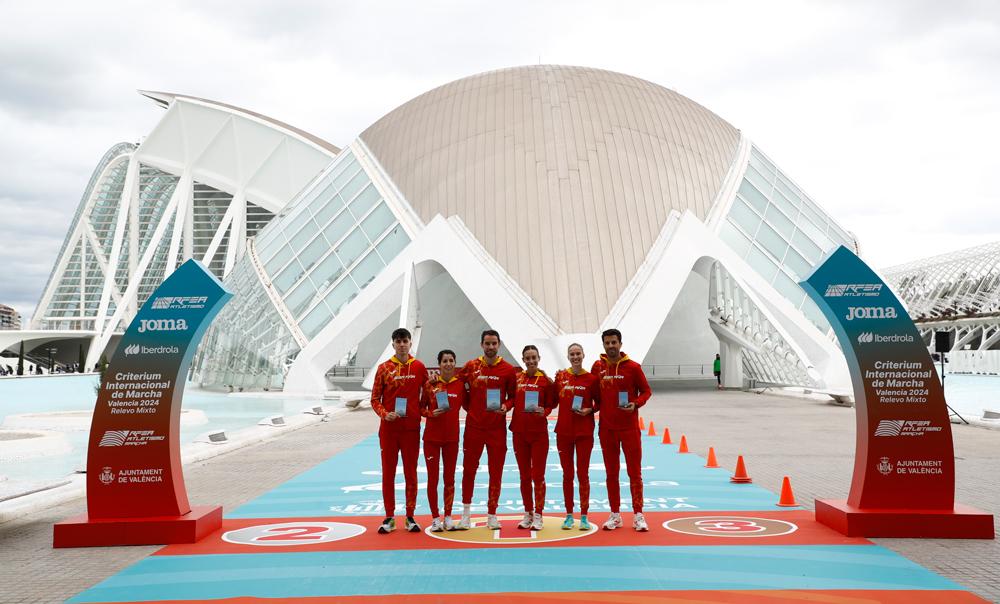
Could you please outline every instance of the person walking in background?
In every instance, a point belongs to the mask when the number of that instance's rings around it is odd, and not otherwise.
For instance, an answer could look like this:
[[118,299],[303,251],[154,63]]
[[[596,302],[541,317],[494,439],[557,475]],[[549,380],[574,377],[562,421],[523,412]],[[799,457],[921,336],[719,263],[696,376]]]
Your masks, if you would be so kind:
[[713,373],[717,380],[717,389],[722,389],[721,382],[721,359],[719,354],[716,354],[715,359],[713,365]]
[[[456,529],[452,516],[455,488],[455,474],[459,441],[459,409],[468,407],[467,385],[456,375],[456,354],[451,350],[445,349],[438,353],[437,358],[440,374],[425,385],[421,402],[422,413],[427,419],[424,431],[423,442],[424,457],[428,475],[427,486],[428,501],[432,516],[431,532]],[[444,486],[443,496],[444,517],[439,516],[438,493],[439,468],[443,464]]]
[[594,444],[595,415],[601,407],[597,376],[583,368],[584,352],[582,345],[574,343],[569,346],[566,354],[571,366],[556,373],[554,388],[557,395],[558,417],[555,428],[557,448],[563,475],[563,493],[567,515],[561,528],[568,531],[574,527],[574,456],[576,476],[579,483],[580,511],[580,530],[590,530],[591,526],[588,520],[590,493],[589,468],[591,455]]
[[517,528],[539,531],[543,528],[543,512],[546,488],[545,479],[546,460],[549,448],[548,425],[547,417],[555,406],[555,399],[552,387],[553,383],[538,367],[540,357],[537,347],[529,345],[522,350],[522,359],[525,369],[516,376],[516,390],[510,429],[513,434],[513,446],[520,476],[520,487],[525,514]]
[[482,356],[467,362],[459,375],[469,385],[469,397],[463,441],[463,466],[462,489],[463,514],[458,529],[467,530],[471,525],[471,506],[476,476],[483,450],[487,449],[489,480],[487,499],[487,528],[493,530],[501,528],[496,514],[502,483],[502,474],[507,451],[506,428],[506,414],[512,408],[516,385],[515,368],[499,355],[501,340],[496,330],[484,330],[481,335]]
[[420,528],[413,516],[416,504],[417,482],[417,464],[419,453],[420,425],[421,421],[420,404],[421,393],[428,378],[426,369],[422,362],[409,355],[412,334],[402,327],[393,331],[391,337],[395,355],[378,366],[372,390],[371,407],[381,419],[379,430],[382,471],[382,491],[386,517],[377,532],[387,534],[395,529],[395,484],[398,459],[402,453],[405,484],[405,529],[410,532],[420,532]]
[[613,530],[623,526],[620,514],[620,454],[624,452],[634,514],[633,528],[638,531],[649,531],[643,513],[643,488],[641,471],[642,451],[637,409],[643,406],[652,394],[640,364],[621,352],[622,339],[621,332],[616,329],[610,329],[602,332],[602,341],[605,351],[592,367],[592,372],[600,379],[600,398],[601,420],[599,428],[599,437],[607,475],[607,490],[612,513],[602,527],[606,530]]

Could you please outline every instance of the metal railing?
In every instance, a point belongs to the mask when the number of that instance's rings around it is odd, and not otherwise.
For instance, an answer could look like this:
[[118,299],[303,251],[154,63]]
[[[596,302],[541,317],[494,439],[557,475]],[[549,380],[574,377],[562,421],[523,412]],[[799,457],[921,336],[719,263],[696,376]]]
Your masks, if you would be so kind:
[[707,364],[681,364],[673,365],[643,364],[642,369],[648,378],[656,378],[660,379],[692,377],[692,378],[705,377],[711,377],[714,375],[713,368],[713,363]]
[[370,369],[363,366],[332,366],[325,375],[330,378],[364,378]]

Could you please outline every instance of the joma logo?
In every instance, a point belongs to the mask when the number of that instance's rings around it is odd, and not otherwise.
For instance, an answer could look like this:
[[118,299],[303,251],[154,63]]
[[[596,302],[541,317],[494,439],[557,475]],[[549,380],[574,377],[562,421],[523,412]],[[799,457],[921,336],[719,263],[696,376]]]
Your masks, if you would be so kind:
[[142,319],[137,333],[144,333],[148,331],[187,331],[188,327],[185,319],[164,319],[150,320]]
[[897,318],[895,307],[848,307],[848,311],[845,318],[849,321],[857,319],[892,319]]

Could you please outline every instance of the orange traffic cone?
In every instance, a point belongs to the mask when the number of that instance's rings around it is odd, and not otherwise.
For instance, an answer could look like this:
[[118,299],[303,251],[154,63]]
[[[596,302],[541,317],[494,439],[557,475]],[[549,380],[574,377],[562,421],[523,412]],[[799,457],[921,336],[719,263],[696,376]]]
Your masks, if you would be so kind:
[[784,475],[779,501],[776,505],[783,507],[796,507],[799,505],[795,500],[789,477]]
[[688,443],[687,445],[686,435],[682,434],[678,451],[678,453],[689,453]]
[[703,467],[710,468],[717,468],[719,467],[714,449],[714,447],[710,447],[708,453],[707,464]]
[[662,440],[661,444],[672,444],[670,436],[669,428],[664,428],[663,433]]
[[648,434],[650,436],[655,436],[656,434],[654,424],[655,423],[651,420],[649,423],[649,427]]
[[731,482],[738,483],[751,483],[752,481],[751,477],[747,473],[745,463],[742,455],[738,456],[735,474],[731,478]]
[[645,430],[645,424],[643,419],[642,416],[639,416],[639,424],[640,430]]

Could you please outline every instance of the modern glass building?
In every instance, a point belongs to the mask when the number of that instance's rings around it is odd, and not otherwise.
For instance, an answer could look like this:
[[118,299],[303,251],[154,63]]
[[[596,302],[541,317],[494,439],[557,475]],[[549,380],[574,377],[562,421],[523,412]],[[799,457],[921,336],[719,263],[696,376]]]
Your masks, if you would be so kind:
[[448,83],[406,102],[370,126],[342,150],[275,120],[224,104],[176,95],[145,93],[167,109],[167,115],[140,146],[122,145],[98,168],[42,301],[37,326],[93,330],[92,354],[104,350],[162,276],[187,257],[202,260],[237,294],[209,332],[195,360],[194,379],[204,384],[323,393],[338,374],[362,375],[388,353],[388,332],[401,325],[414,331],[416,354],[431,364],[440,348],[454,348],[464,360],[478,353],[478,331],[491,326],[501,332],[506,350],[538,345],[545,369],[562,366],[568,343],[582,341],[592,361],[601,350],[598,333],[612,326],[625,332],[625,352],[655,370],[706,364],[721,350],[725,384],[739,387],[749,380],[838,393],[850,391],[845,362],[822,316],[797,284],[826,253],[841,243],[857,251],[857,241],[736,128],[697,103],[663,87],[627,75],[580,67],[528,66],[483,73]]

